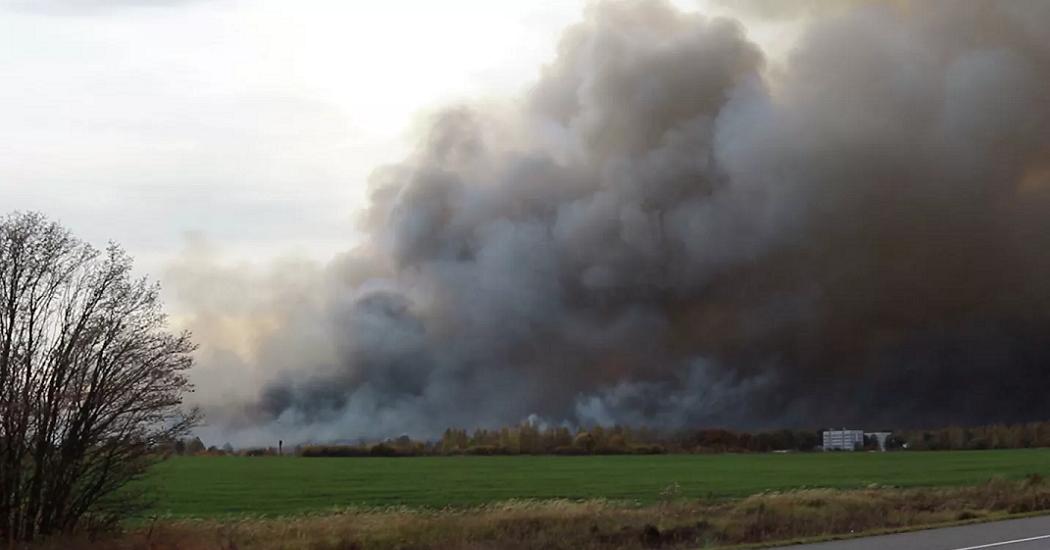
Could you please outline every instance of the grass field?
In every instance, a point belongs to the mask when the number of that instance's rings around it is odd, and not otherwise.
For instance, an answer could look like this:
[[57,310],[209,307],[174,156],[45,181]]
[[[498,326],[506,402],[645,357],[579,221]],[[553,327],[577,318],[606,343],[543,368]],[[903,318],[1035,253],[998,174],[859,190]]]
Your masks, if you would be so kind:
[[653,503],[664,499],[668,488],[677,484],[674,497],[741,497],[769,490],[785,490],[805,487],[858,488],[874,484],[907,487],[972,485],[998,476],[1014,480],[1035,472],[1050,478],[1050,450],[1011,450],[999,451],[797,454],[617,456],[557,457],[553,456],[377,458],[277,458],[209,457],[175,458],[159,465],[142,484],[157,492],[158,501],[154,513],[179,517],[221,517],[233,515],[277,516],[327,511],[344,507],[401,505],[424,508],[475,505],[512,499],[597,498]]

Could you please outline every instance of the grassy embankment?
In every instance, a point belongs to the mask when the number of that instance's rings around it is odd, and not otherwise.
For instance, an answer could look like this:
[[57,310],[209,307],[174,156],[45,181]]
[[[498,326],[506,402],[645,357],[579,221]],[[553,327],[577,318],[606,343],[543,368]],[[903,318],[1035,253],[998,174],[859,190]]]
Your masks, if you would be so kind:
[[1025,481],[997,480],[970,487],[896,489],[880,488],[850,490],[816,489],[753,495],[742,499],[711,501],[668,498],[667,502],[646,506],[631,506],[609,501],[512,501],[475,507],[440,510],[400,508],[351,509],[334,514],[280,518],[208,520],[168,520],[142,526],[118,537],[92,542],[64,539],[37,550],[242,550],[347,550],[351,549],[516,550],[622,550],[642,548],[709,548],[831,538],[888,530],[901,530],[948,523],[997,519],[1050,509],[1050,485],[1035,477]]
[[323,512],[349,507],[404,506],[415,508],[434,508],[472,506],[514,499],[603,499],[651,505],[662,500],[670,486],[679,498],[735,499],[765,491],[807,488],[862,488],[872,484],[899,487],[971,486],[995,477],[1018,479],[1035,472],[1050,478],[1050,450],[1018,450],[1012,451],[714,455],[611,456],[575,457],[537,456],[494,457],[367,458],[329,459],[216,457],[176,458],[161,465],[147,482],[160,497],[155,512],[165,516],[211,518],[235,515],[273,516]]
[[159,520],[134,523],[122,537],[92,543],[68,540],[54,541],[51,547],[129,550],[278,549],[556,549],[701,548],[818,538],[986,519],[1050,510],[1050,466],[1050,450],[927,453],[584,457],[468,457],[385,459],[215,458],[176,459],[161,466],[146,483],[160,491]]

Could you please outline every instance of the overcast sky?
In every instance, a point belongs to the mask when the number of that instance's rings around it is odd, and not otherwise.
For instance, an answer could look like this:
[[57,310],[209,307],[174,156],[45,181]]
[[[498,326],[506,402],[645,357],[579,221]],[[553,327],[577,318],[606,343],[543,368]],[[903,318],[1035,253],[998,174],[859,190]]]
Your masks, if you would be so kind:
[[[325,0],[0,0],[0,210],[41,210],[92,242],[119,241],[138,259],[140,268],[158,277],[188,237],[206,239],[232,261],[259,260],[290,254],[322,259],[355,243],[354,215],[363,205],[367,176],[375,166],[398,159],[409,145],[413,123],[430,110],[458,99],[510,97],[522,91],[554,53],[559,32],[580,17],[584,1],[499,0],[385,0],[381,2]],[[683,8],[699,6],[696,2],[678,1]]]

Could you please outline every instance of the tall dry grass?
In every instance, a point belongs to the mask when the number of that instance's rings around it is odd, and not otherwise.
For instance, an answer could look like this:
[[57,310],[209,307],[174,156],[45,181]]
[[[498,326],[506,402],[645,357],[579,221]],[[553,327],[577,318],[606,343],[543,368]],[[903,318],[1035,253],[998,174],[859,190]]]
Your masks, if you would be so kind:
[[676,499],[671,491],[665,503],[643,507],[608,501],[511,501],[476,508],[437,510],[395,509],[355,509],[331,515],[274,519],[159,521],[104,540],[61,539],[38,544],[32,550],[82,549],[89,550],[236,550],[463,549],[566,549],[699,548],[788,541],[802,538],[840,536],[889,529],[900,529],[978,519],[993,519],[1016,514],[1050,510],[1050,484],[1035,476],[1020,482],[996,480],[975,487],[907,489],[874,487],[862,490],[811,489],[781,493],[765,493],[734,501],[710,502]]

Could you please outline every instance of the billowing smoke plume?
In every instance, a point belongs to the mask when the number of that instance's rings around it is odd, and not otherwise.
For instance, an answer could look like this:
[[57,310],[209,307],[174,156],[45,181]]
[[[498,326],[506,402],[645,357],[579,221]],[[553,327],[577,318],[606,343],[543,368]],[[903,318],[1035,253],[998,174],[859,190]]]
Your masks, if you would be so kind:
[[438,114],[413,156],[375,172],[364,245],[322,268],[288,265],[249,281],[237,270],[220,273],[187,265],[176,273],[201,304],[195,332],[205,341],[201,372],[225,377],[241,394],[207,406],[213,426],[250,433],[275,426],[302,439],[434,433],[449,425],[472,426],[517,422],[534,413],[554,422],[757,427],[854,423],[902,425],[1008,421],[1050,417],[1050,116],[1050,3],[1041,1],[860,4],[813,19],[782,67],[772,71],[739,23],[679,12],[664,1],[594,3],[563,37],[556,57],[523,101],[507,105],[461,105]]

